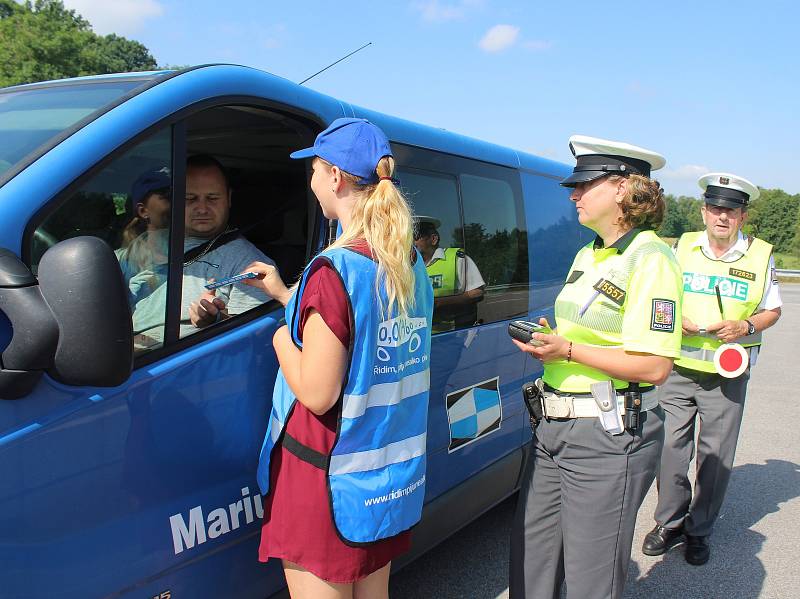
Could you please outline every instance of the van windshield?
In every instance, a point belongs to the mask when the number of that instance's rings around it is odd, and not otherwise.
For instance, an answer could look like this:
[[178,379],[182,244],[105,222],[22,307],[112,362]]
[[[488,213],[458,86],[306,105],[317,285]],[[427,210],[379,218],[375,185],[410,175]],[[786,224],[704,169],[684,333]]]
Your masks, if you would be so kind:
[[57,84],[24,88],[17,90],[0,91],[0,181],[7,171],[33,151],[51,140],[83,119],[104,108],[136,87],[148,82],[149,78],[138,77],[116,80],[110,79],[94,82],[85,81],[68,84]]

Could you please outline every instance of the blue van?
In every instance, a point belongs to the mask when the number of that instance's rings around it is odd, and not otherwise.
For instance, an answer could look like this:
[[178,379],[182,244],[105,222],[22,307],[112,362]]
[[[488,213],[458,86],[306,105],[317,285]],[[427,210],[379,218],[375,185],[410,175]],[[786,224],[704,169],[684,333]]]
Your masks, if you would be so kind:
[[[549,314],[576,250],[589,239],[558,181],[571,171],[566,165],[359,108],[261,71],[238,66],[212,65],[183,70],[81,78],[0,89],[0,366],[0,595],[5,598],[84,597],[269,597],[285,588],[280,564],[256,561],[263,505],[254,478],[278,364],[270,340],[284,313],[276,301],[262,302],[203,329],[186,326],[181,310],[184,270],[230,239],[243,239],[274,260],[287,283],[294,281],[307,261],[324,247],[336,225],[325,220],[308,188],[308,164],[287,159],[338,116],[368,117],[388,134],[397,160],[399,179],[415,210],[436,227],[439,250],[454,249],[464,270],[438,292],[432,353],[426,503],[423,520],[415,529],[412,557],[425,551],[517,490],[531,436],[519,388],[538,368],[508,341],[508,320]],[[196,249],[184,245],[187,155],[209,154],[225,166],[233,193],[227,234]],[[166,224],[148,233],[158,250],[137,276],[120,276],[122,259],[136,242],[131,190],[148,171],[168,177]],[[140,304],[132,286],[157,279],[161,293],[148,295],[150,324],[136,325]]]

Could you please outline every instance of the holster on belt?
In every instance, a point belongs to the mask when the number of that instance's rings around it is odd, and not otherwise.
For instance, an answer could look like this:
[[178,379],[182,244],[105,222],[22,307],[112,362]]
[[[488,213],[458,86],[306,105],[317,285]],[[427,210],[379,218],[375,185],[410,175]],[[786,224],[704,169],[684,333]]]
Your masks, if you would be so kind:
[[612,382],[609,380],[592,383],[590,386],[590,391],[599,409],[598,416],[600,422],[606,432],[613,435],[621,434],[624,430],[622,419],[621,420],[617,400],[617,395]]
[[640,415],[642,404],[642,396],[638,383],[630,383],[628,389],[624,394],[624,406],[625,410],[623,420],[624,426],[626,430],[633,433],[638,430],[640,423]]
[[539,421],[543,418],[542,398],[543,396],[544,384],[541,377],[532,382],[529,382],[523,385],[522,390],[523,399],[529,414],[529,420],[532,431],[534,430]]

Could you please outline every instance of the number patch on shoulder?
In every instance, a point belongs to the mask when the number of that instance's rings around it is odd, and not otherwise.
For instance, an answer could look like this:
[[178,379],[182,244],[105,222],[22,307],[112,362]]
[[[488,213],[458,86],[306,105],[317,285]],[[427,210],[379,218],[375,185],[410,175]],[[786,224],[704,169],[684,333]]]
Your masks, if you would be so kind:
[[607,297],[612,301],[620,306],[624,303],[626,292],[606,279],[601,279],[592,287],[596,290]]
[[673,300],[659,299],[653,299],[652,303],[651,324],[650,328],[655,331],[670,332],[674,332],[675,320],[675,303]]

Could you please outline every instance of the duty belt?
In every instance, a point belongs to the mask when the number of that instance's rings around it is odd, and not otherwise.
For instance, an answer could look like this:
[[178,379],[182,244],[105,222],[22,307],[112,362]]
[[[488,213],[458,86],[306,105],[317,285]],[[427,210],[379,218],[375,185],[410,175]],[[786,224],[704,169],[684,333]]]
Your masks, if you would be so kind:
[[[548,418],[579,418],[598,417],[600,410],[591,394],[579,394],[559,393],[544,391],[541,397],[543,417]],[[658,406],[658,398],[654,387],[642,395],[641,411],[648,411]],[[617,393],[617,404],[620,414],[625,414],[624,394]]]
[[[598,417],[600,413],[600,409],[591,393],[572,393],[556,390],[538,379],[534,382],[526,383],[523,387],[523,397],[529,412],[532,428],[543,418],[568,419]],[[637,411],[649,411],[658,406],[658,397],[654,385],[638,390],[641,398],[641,405],[637,407]],[[617,408],[621,415],[626,414],[625,393],[630,389],[615,389]]]

